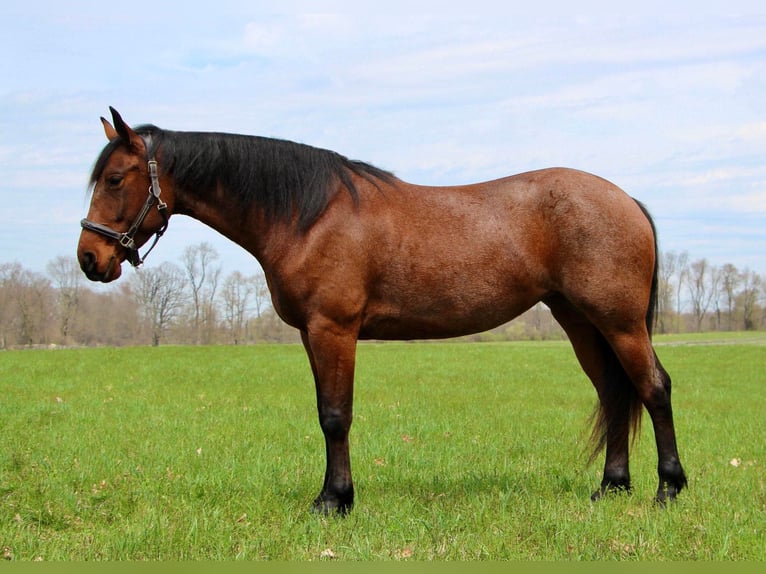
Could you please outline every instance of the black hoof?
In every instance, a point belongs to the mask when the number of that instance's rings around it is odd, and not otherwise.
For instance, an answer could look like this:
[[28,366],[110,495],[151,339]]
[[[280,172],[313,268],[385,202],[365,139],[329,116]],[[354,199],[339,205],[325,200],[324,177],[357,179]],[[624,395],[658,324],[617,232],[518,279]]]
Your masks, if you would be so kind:
[[353,509],[353,500],[347,501],[342,501],[333,497],[325,497],[321,495],[314,500],[311,510],[312,513],[324,516],[346,516]]
[[660,507],[665,508],[669,502],[675,501],[682,487],[668,484],[661,484],[655,497],[655,503],[659,505]]
[[668,501],[674,501],[677,497],[681,490],[687,486],[687,478],[683,469],[678,461],[675,460],[658,466],[659,484],[655,500],[658,505],[665,507]]
[[595,502],[607,496],[624,493],[631,494],[632,490],[629,483],[616,484],[608,483],[603,485],[591,495],[591,501]]

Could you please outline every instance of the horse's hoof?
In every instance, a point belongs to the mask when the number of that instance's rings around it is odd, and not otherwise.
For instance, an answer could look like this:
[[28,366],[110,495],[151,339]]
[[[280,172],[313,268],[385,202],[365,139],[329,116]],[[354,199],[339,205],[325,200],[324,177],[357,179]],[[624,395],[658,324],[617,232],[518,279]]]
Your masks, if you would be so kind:
[[685,474],[678,464],[676,469],[675,467],[672,473],[668,473],[669,476],[661,477],[655,498],[655,502],[661,507],[665,507],[669,501],[675,501],[678,495],[683,488],[687,486],[687,479]]
[[326,499],[320,496],[315,499],[312,505],[311,512],[314,514],[325,516],[338,516],[345,517],[351,510],[353,506],[353,501],[347,502],[343,502],[336,499]]
[[667,487],[658,489],[658,491],[655,497],[655,503],[662,508],[665,508],[669,502],[671,503],[675,501],[677,497],[678,493],[678,489],[673,486],[668,485]]
[[632,490],[630,484],[620,484],[618,485],[610,483],[606,485],[603,485],[591,495],[591,501],[595,502],[609,495],[622,494],[620,493],[632,494]]

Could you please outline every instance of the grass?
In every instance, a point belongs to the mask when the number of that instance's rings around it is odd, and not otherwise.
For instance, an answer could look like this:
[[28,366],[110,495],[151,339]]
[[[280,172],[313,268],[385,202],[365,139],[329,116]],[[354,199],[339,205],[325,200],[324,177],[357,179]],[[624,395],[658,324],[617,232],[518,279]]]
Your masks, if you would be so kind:
[[766,348],[759,339],[689,344],[659,338],[658,353],[674,379],[674,401],[681,452],[691,483],[677,503],[662,511],[651,502],[656,484],[656,455],[648,418],[632,456],[634,493],[591,504],[589,496],[600,480],[600,466],[587,467],[587,421],[596,397],[566,343],[459,344],[362,344],[359,349],[352,449],[358,505],[346,519],[317,517],[307,511],[321,484],[325,458],[307,360],[299,346],[130,348],[8,352],[0,354],[0,549],[8,560],[457,560],[486,559],[557,560],[763,560],[766,523],[766,481],[763,419]]

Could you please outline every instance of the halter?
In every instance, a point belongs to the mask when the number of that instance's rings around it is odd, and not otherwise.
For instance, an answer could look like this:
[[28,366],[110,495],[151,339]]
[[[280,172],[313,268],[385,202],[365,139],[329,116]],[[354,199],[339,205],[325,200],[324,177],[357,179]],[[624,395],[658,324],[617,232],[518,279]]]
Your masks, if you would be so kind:
[[[115,240],[127,250],[127,259],[134,268],[141,265],[167,229],[169,218],[167,212],[167,204],[160,199],[161,190],[159,185],[157,161],[152,157],[148,162],[150,181],[148,196],[141,210],[127,232],[118,232],[107,226],[85,219],[81,219],[81,227],[86,230],[94,232]],[[135,242],[135,237],[156,200],[157,208],[163,219],[163,225],[156,231],[152,244],[141,258]]]

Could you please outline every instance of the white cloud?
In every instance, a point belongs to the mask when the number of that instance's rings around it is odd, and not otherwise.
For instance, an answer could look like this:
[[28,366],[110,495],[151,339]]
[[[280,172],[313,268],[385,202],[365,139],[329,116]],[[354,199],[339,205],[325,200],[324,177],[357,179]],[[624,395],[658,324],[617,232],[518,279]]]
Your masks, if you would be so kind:
[[246,23],[244,32],[243,47],[246,52],[252,51],[259,54],[272,54],[279,48],[283,48],[283,40],[288,33],[284,26],[272,19],[273,20]]
[[[110,14],[86,11],[81,3],[52,3],[37,16],[7,3],[0,9],[5,34],[0,34],[0,50],[15,57],[0,60],[0,71],[7,80],[0,89],[0,198],[15,201],[13,214],[2,211],[0,226],[40,218],[34,201],[17,197],[20,190],[61,208],[50,222],[72,220],[73,229],[84,213],[83,198],[88,171],[104,140],[97,118],[114,104],[130,123],[152,122],[168,128],[235,131],[287,138],[326,147],[376,163],[418,183],[464,183],[550,165],[568,165],[598,172],[647,202],[664,226],[670,216],[693,220],[681,234],[663,229],[671,240],[692,244],[728,227],[703,229],[704,221],[763,212],[763,159],[766,155],[766,83],[766,20],[761,6],[728,4],[712,10],[701,3],[677,3],[658,10],[643,2],[630,8],[612,3],[597,11],[588,2],[523,5],[511,2],[487,12],[476,5],[457,14],[439,3],[436,11],[408,1],[369,6],[323,6],[307,3],[276,8],[265,2],[222,2],[202,17],[196,7],[181,12],[140,0],[137,8],[115,21]],[[195,241],[201,232],[174,224],[165,245]],[[116,41],[140,25],[142,42]],[[1,251],[18,249],[3,242]]]
[[247,22],[244,26],[241,47],[245,55],[252,53],[264,56],[295,59],[326,51],[348,42],[349,38],[356,39],[355,29],[349,17],[339,14],[316,14],[283,15],[284,14],[261,17],[257,20]]
[[678,182],[682,186],[692,187],[709,186],[715,184],[727,183],[757,179],[762,182],[766,182],[766,167],[757,168],[738,166],[731,167],[723,167],[688,175],[688,177]]
[[735,134],[744,141],[759,141],[762,143],[766,143],[766,121],[757,121],[759,122],[754,122],[743,125],[737,128]]

